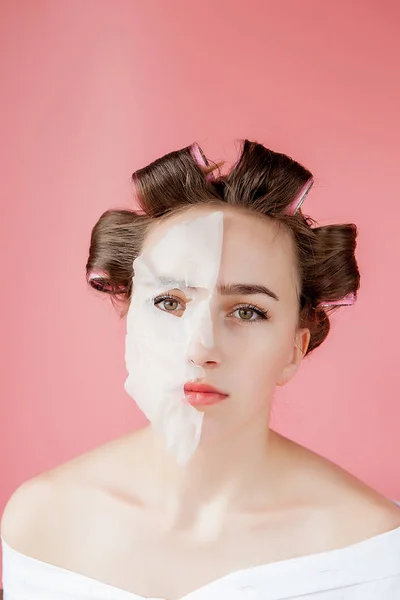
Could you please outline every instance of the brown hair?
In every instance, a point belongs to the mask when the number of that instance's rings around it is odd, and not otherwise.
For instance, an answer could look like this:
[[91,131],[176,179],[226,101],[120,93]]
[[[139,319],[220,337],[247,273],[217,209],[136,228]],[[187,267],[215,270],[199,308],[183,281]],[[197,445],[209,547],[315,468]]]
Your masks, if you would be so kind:
[[86,270],[88,283],[97,290],[110,294],[113,300],[121,301],[127,310],[132,294],[133,261],[138,256],[149,225],[160,219],[194,205],[223,203],[273,218],[291,232],[296,253],[301,287],[299,297],[299,326],[310,328],[311,336],[307,354],[320,345],[327,336],[330,328],[329,313],[337,307],[325,308],[321,303],[339,301],[346,296],[357,293],[361,281],[355,255],[357,229],[354,224],[340,224],[317,227],[315,221],[298,210],[293,216],[288,215],[287,210],[312,178],[311,172],[287,155],[271,151],[261,144],[243,139],[239,158],[226,175],[220,174],[220,164],[211,164],[196,144],[171,152],[135,172],[132,179],[139,210],[109,210],[102,215],[92,230],[90,247]]

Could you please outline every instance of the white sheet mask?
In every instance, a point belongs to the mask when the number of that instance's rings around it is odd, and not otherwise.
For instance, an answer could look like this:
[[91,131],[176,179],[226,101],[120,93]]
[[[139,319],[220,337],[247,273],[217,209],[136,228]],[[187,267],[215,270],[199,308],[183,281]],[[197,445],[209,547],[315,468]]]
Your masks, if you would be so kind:
[[[146,250],[134,261],[133,294],[127,317],[127,327],[125,357],[128,376],[125,385],[126,392],[133,398],[154,427],[165,439],[167,449],[175,453],[179,465],[186,464],[197,448],[200,440],[203,414],[185,401],[184,383],[204,378],[205,374],[204,368],[190,362],[190,344],[200,342],[206,347],[213,347],[213,326],[210,309],[210,303],[217,281],[220,267],[223,237],[223,211],[216,211],[206,215],[171,224],[163,236],[150,250]],[[154,298],[174,290],[182,290],[188,300],[183,313],[180,317],[162,310],[154,305]]]

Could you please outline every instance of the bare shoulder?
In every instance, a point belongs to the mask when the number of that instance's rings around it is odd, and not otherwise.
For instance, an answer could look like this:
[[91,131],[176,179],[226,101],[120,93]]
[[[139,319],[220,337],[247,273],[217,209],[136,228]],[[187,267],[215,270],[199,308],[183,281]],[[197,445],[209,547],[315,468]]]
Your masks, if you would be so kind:
[[388,499],[372,487],[337,464],[314,452],[289,440],[288,445],[289,451],[294,457],[293,461],[296,474],[296,486],[315,510],[313,511],[316,521],[331,540],[333,547],[340,547],[353,544],[400,527],[400,507],[392,499]]
[[17,488],[9,499],[4,510],[1,521],[1,534],[5,542],[15,548],[20,548],[25,537],[33,537],[38,534],[39,524],[47,511],[50,500],[52,487],[50,478],[44,474],[33,478],[25,482]]
[[129,455],[128,447],[132,445],[130,434],[97,447],[64,463],[53,469],[30,479],[19,486],[8,500],[1,519],[1,534],[4,541],[12,548],[22,553],[44,560],[48,554],[55,555],[58,538],[63,540],[63,547],[67,548],[69,538],[73,546],[76,542],[76,534],[94,511],[94,506],[103,509],[102,501],[107,495],[108,490],[117,489],[123,479],[129,481],[131,477],[127,477],[128,471],[132,477],[132,465],[127,462]]

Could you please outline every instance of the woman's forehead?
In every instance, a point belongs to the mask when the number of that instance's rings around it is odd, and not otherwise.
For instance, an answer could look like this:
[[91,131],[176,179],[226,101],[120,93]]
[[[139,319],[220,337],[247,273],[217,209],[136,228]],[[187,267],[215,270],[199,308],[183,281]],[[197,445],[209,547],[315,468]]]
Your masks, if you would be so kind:
[[291,236],[283,227],[279,227],[278,223],[267,217],[254,215],[234,207],[221,208],[197,207],[165,219],[153,226],[144,243],[142,255],[150,257],[153,267],[163,269],[167,263],[171,275],[176,275],[177,279],[182,278],[182,274],[189,271],[193,274],[201,271],[201,266],[206,267],[206,263],[213,263],[213,271],[217,272],[217,281],[225,283],[241,282],[254,283],[273,283],[282,290],[282,286],[293,284],[293,274],[295,270],[295,262]]

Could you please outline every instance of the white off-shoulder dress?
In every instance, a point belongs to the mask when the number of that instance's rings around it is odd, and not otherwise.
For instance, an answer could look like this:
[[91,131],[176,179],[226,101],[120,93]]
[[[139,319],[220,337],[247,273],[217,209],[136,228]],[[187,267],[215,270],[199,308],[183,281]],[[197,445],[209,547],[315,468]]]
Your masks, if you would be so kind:
[[[400,527],[340,549],[309,555],[243,569],[228,574],[189,593],[179,600],[377,600],[400,600]],[[4,600],[150,600],[139,595],[57,566],[46,563],[20,553],[13,549],[2,539],[3,555],[3,578]],[[152,598],[151,600],[167,600],[160,598]]]

